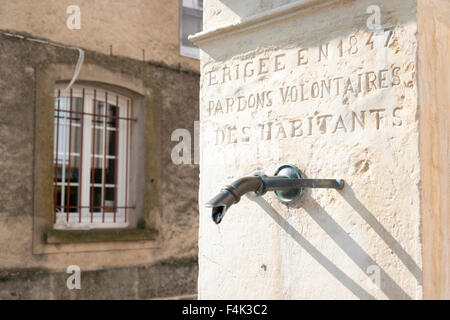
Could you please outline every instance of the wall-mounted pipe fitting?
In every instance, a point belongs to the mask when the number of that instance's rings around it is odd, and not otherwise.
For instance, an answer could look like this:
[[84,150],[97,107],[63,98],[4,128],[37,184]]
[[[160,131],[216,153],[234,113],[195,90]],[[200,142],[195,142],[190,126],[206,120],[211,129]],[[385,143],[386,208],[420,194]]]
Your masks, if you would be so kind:
[[258,197],[264,194],[268,191],[274,191],[278,199],[285,204],[291,203],[302,197],[305,188],[327,188],[342,189],[344,186],[344,180],[328,179],[303,179],[301,171],[297,167],[290,165],[283,165],[276,171],[274,176],[267,176],[261,173],[241,178],[222,188],[221,192],[209,201],[205,206],[212,208],[212,219],[217,225],[221,222],[227,210],[234,204],[238,203],[243,195],[249,192],[254,192]]

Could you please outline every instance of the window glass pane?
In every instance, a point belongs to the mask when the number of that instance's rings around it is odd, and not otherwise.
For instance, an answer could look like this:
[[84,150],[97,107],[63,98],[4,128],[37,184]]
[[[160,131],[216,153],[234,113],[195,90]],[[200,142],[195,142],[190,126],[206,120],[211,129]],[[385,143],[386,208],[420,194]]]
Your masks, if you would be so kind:
[[108,107],[108,127],[115,128],[116,128],[117,120],[116,118],[111,118],[118,116],[118,108],[114,105],[109,104]]
[[116,136],[117,132],[108,130],[107,143],[107,155],[110,156],[115,156],[116,154],[116,144],[119,142],[117,141],[116,140]]
[[[95,118],[95,124],[97,128],[103,127],[105,111],[104,108],[104,102],[100,101],[96,101],[94,108]],[[93,122],[94,124],[94,116],[91,117]]]
[[79,125],[81,121],[82,103],[82,98],[76,97],[72,97],[72,106],[70,106],[70,97],[59,97],[59,109],[58,106],[58,98],[55,98],[55,118],[59,117],[61,124],[66,124],[70,123]]
[[[83,99],[78,97],[73,97],[72,100],[72,124],[77,124],[78,126],[81,122],[81,118],[83,110],[82,106],[83,102]],[[69,109],[70,111],[70,107],[69,105]]]
[[79,156],[71,156],[70,167],[70,175],[69,172],[69,164],[68,162],[65,166],[65,178],[67,183],[69,182],[69,178],[71,184],[80,182],[79,181],[80,164],[80,160]]
[[105,212],[114,212],[114,208],[113,207],[115,204],[114,198],[115,194],[115,188],[111,188],[107,187],[106,189],[105,200]]
[[69,161],[63,160],[57,165],[56,172],[58,176],[57,183],[57,206],[72,206],[70,212],[76,212],[79,210],[75,207],[79,205],[78,199],[79,195],[80,169],[80,160],[79,156],[71,156],[70,167],[69,169]]
[[202,13],[203,1],[199,0],[181,0],[180,28],[180,55],[198,59],[199,59],[199,50],[193,43],[188,40],[188,36],[202,31]]
[[68,97],[61,96],[58,101],[58,98],[56,98],[57,103],[59,100],[59,109],[56,110],[59,111],[62,116],[66,116],[68,110],[69,112],[70,108],[70,98]]
[[58,184],[55,188],[56,188],[56,202],[55,204],[56,212],[64,212],[64,209],[61,208],[62,204],[61,199],[62,201],[62,186]]
[[80,97],[74,97],[72,103],[72,112],[73,110],[72,117],[72,124],[78,124],[78,126],[81,122],[82,112],[82,98]]
[[101,212],[102,200],[102,188],[100,187],[91,187],[90,190],[91,193],[90,194],[91,198],[90,205],[91,206],[93,207],[91,211],[96,212]]
[[82,112],[82,98],[80,97],[73,97],[73,101],[72,110],[78,112]]
[[114,184],[115,182],[115,160],[113,159],[107,159],[106,165],[107,163],[106,172],[106,184]]
[[55,163],[56,161],[56,157],[58,158],[58,162],[67,161],[69,150],[72,155],[75,154],[79,155],[81,152],[81,126],[73,121],[71,126],[69,126],[70,122],[69,118],[66,117],[70,115],[63,116],[61,112],[59,115],[55,112],[54,129],[54,151]]
[[[66,152],[68,153],[70,147],[70,151],[72,155],[75,154],[80,155],[81,151],[81,127],[76,127],[72,124],[71,130],[68,134],[67,139],[71,143],[69,145],[67,142]],[[68,127],[66,131],[69,131]],[[70,140],[69,139],[70,136]]]
[[98,158],[96,158],[95,161],[96,165],[98,163],[99,165],[91,169],[91,184],[93,183],[98,184],[102,184],[102,172],[103,170],[102,165],[103,167],[102,159]]
[[61,97],[55,99],[54,128],[54,164],[55,168],[54,173],[57,175],[55,189],[55,208],[57,212],[78,212],[80,188],[79,189],[80,171],[81,135],[81,115],[74,112],[81,112],[81,98],[72,98],[72,110],[70,103],[70,97]]
[[78,200],[79,194],[79,190],[78,186],[75,186],[71,185],[70,187],[68,186],[65,187],[65,194],[66,198],[65,201],[65,205],[68,205],[68,208],[69,212],[78,212],[78,204],[79,204]]
[[[62,185],[58,185],[56,189],[57,189],[56,208],[57,212],[78,212],[79,196],[79,187],[71,185],[70,188],[67,186],[62,187]],[[64,188],[64,194],[62,193]]]
[[[64,145],[63,134],[64,126],[60,124],[57,118],[58,117],[55,117],[54,130],[54,156],[55,158],[54,162],[56,162],[56,153],[60,154],[64,153]],[[61,161],[62,156],[58,156],[58,162]]]
[[[93,136],[92,140],[94,155],[98,156],[102,156],[104,152],[103,143],[103,139],[104,141],[103,135],[104,129],[102,128],[97,128],[99,129],[94,129],[94,135],[96,136]],[[96,163],[95,166],[98,167],[101,165]]]

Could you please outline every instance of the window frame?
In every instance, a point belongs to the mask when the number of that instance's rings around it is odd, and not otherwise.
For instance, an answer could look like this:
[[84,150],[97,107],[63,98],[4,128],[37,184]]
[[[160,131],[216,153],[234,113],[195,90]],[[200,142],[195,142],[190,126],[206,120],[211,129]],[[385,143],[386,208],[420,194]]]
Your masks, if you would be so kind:
[[[74,85],[70,90],[65,90],[65,84],[56,84],[54,89],[55,103],[54,131],[56,136],[56,119],[58,113],[57,108],[61,109],[61,101],[72,99],[82,98],[82,113],[79,124],[74,123],[70,125],[65,123],[62,127],[66,133],[75,126],[83,127],[80,133],[82,138],[79,159],[80,166],[79,170],[80,174],[78,184],[80,198],[77,212],[58,211],[54,208],[55,215],[53,228],[57,230],[119,229],[129,227],[128,210],[128,197],[130,177],[128,175],[130,168],[129,154],[131,147],[131,128],[133,121],[129,120],[132,114],[132,98],[123,95],[113,91],[94,86]],[[103,102],[103,105],[114,105],[118,102],[117,126],[114,130],[108,127],[105,116],[108,108],[104,108],[103,119],[101,125],[95,124],[95,130],[101,130],[103,153],[94,155],[94,159],[100,159],[102,170],[102,183],[94,183],[94,187],[101,187],[102,209],[95,213],[90,204],[92,197],[91,191],[92,183],[91,169],[93,164],[92,153],[92,148],[94,136],[93,131],[93,121],[88,120],[93,118],[94,103]],[[112,212],[104,210],[106,206],[104,193],[109,184],[106,184],[106,173],[104,167],[109,155],[104,156],[106,149],[105,143],[107,138],[106,132],[115,131],[118,136],[116,153],[113,158],[118,162],[115,170],[116,180],[115,201]],[[53,142],[53,165],[55,168],[56,146],[56,141],[59,137],[55,136]],[[68,151],[65,147],[62,153],[58,152],[58,156],[65,155],[66,161]],[[71,113],[62,111],[64,117],[67,121]],[[61,205],[64,206],[64,196],[62,192],[61,197]],[[54,183],[59,183],[56,178],[56,167]],[[60,185],[68,184],[61,179]],[[64,164],[61,172],[65,173]],[[127,134],[119,134],[124,131]],[[56,206],[56,195],[54,203]],[[75,155],[71,151],[71,156]]]
[[62,61],[63,62],[37,65],[35,69],[36,76],[33,130],[35,134],[33,139],[32,202],[32,218],[33,222],[32,233],[32,255],[44,255],[64,253],[100,252],[112,250],[137,250],[155,248],[161,248],[163,243],[162,232],[161,200],[160,196],[162,175],[161,170],[162,159],[159,155],[161,148],[161,101],[152,81],[145,81],[152,78],[146,73],[138,76],[118,70],[110,64],[102,65],[95,63],[85,64],[77,80],[78,85],[99,87],[119,93],[132,99],[133,103],[132,110],[133,123],[131,137],[129,204],[133,206],[129,215],[129,227],[125,229],[54,230],[54,186],[53,146],[54,124],[54,90],[56,84],[68,84],[72,78],[74,67],[72,58]]

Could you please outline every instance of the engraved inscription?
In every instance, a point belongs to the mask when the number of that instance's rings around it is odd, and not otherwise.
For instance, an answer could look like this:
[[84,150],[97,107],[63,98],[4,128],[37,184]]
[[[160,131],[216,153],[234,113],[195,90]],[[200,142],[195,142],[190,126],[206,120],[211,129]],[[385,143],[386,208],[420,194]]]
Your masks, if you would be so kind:
[[[282,71],[288,68],[306,66],[312,63],[328,61],[330,57],[337,58],[350,58],[355,56],[361,52],[360,47],[362,45],[366,46],[373,50],[377,49],[374,43],[374,37],[381,37],[373,33],[366,35],[351,35],[346,41],[340,40],[335,43],[328,43],[321,45],[317,48],[300,48],[294,52],[286,53],[279,53],[269,57],[262,57],[239,62],[232,65],[223,65],[219,68],[213,68],[205,72],[206,82],[207,86],[220,86],[229,82],[245,79]],[[395,45],[397,41],[391,29],[381,36],[386,37],[383,41],[382,47],[391,47],[395,51],[397,47]]]
[[290,102],[297,102],[314,101],[333,96],[345,97],[348,93],[357,97],[362,94],[389,88],[400,85],[401,81],[399,74],[401,68],[394,65],[389,68],[372,71],[365,71],[352,76],[341,76],[326,78],[308,82],[301,80],[296,84],[288,85],[277,89],[279,90],[266,90],[258,92],[209,100],[207,110],[209,116],[221,115],[233,112],[239,112],[250,109],[254,110],[261,109],[275,105],[283,105]]
[[[204,101],[202,112],[212,119],[222,119],[225,115],[230,120],[228,124],[222,124],[215,127],[215,145],[222,145],[260,141],[273,141],[285,139],[294,139],[311,136],[321,136],[356,133],[370,130],[375,133],[385,130],[394,130],[404,124],[403,94],[390,103],[383,102],[355,103],[359,99],[371,96],[383,91],[406,90],[414,87],[414,62],[402,64],[384,59],[372,65],[364,65],[364,59],[369,55],[387,54],[386,49],[395,55],[400,51],[398,35],[392,29],[384,32],[358,32],[343,39],[339,39],[310,48],[299,48],[257,56],[211,67],[204,73],[203,86],[210,87]],[[252,122],[236,121],[240,114],[251,115]],[[361,61],[360,65],[355,67],[354,59],[357,63]],[[349,71],[347,65],[354,65]]]
[[256,123],[251,125],[244,125],[240,126],[235,124],[225,125],[215,129],[215,145],[219,145],[252,142],[254,139],[264,141],[277,140],[291,138],[298,138],[306,136],[329,135],[333,134],[359,132],[370,129],[375,130],[380,130],[402,126],[403,122],[401,117],[403,108],[402,105],[389,110],[385,108],[371,108],[339,114],[323,114],[316,112],[303,118],[288,119],[283,121],[267,122]]

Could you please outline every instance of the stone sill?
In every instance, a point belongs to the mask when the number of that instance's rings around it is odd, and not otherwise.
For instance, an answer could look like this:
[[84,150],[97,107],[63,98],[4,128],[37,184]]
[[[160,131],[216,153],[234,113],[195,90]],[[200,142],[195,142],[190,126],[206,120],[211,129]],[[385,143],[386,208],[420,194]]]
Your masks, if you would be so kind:
[[101,242],[124,241],[141,241],[156,240],[158,234],[158,230],[148,229],[97,229],[93,230],[50,230],[44,233],[44,242],[47,244],[61,244],[84,243]]

